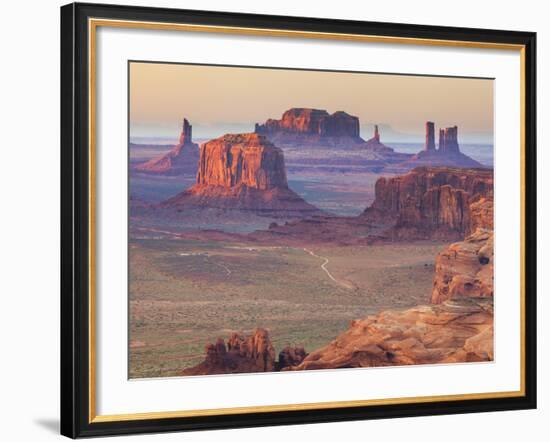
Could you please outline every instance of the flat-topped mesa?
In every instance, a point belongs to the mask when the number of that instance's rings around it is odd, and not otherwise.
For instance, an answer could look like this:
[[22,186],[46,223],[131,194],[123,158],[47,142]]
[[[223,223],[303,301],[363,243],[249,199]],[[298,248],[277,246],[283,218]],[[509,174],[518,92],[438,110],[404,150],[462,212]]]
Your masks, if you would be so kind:
[[386,230],[383,236],[403,240],[429,238],[451,240],[463,238],[475,228],[481,226],[488,226],[491,222],[492,210],[486,205],[480,206],[482,200],[493,201],[493,175],[490,169],[467,169],[443,167],[419,167],[402,176],[378,179],[375,185],[375,200],[362,216],[372,223],[384,226]]
[[293,108],[284,112],[280,120],[273,119],[269,119],[263,124],[256,124],[254,132],[267,135],[280,132],[327,136],[342,136],[359,137],[359,119],[342,111],[338,111],[331,115],[325,110],[305,108]]
[[173,147],[168,153],[161,155],[134,167],[134,170],[144,173],[167,175],[196,175],[197,167],[199,156],[198,149],[198,145],[192,141],[192,127],[188,120],[184,117],[178,144]]
[[263,124],[255,123],[255,133],[266,135],[273,142],[279,146],[284,147],[351,147],[365,143],[360,136],[359,119],[343,111],[339,111],[329,114],[326,110],[306,108],[293,108],[284,112],[281,119],[269,119]]
[[288,187],[283,151],[267,140],[265,136],[254,133],[248,134],[228,134],[202,144],[200,148],[199,162],[195,185],[160,204],[159,207],[173,207],[179,209],[214,209],[248,211],[254,212],[258,215],[287,218],[299,218],[322,214],[320,210],[309,204]]
[[425,151],[434,151],[435,149],[435,134],[434,123],[429,121],[427,122],[426,123],[426,130]]
[[241,185],[260,190],[267,190],[275,188],[288,188],[283,152],[261,135],[255,134],[228,134],[205,143],[200,148],[199,166],[196,180],[197,186],[220,186],[228,188],[236,187]]

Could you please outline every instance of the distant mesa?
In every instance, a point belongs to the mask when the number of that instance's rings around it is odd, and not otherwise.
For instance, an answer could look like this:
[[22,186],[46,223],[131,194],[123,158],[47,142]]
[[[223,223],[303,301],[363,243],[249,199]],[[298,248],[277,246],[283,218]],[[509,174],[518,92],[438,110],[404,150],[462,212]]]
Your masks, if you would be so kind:
[[[359,118],[340,110],[330,115],[326,110],[306,108],[293,108],[284,112],[281,119],[269,119],[263,124],[255,124],[255,133],[264,135],[275,144],[282,147],[300,147],[304,148],[311,147],[340,148],[369,147],[360,135],[360,129]],[[372,147],[382,147],[378,138],[378,143],[372,142]]]
[[260,215],[276,217],[304,217],[323,213],[319,209],[308,203],[288,187],[283,151],[261,135],[252,133],[250,134],[228,134],[202,144],[200,148],[199,162],[195,185],[161,204],[160,207],[172,207],[182,210],[211,208],[216,209],[250,211]]
[[471,169],[440,167],[419,167],[403,175],[390,178],[380,177],[375,184],[375,200],[362,216],[369,224],[380,224],[386,228],[382,236],[392,239],[404,240],[419,239],[440,239],[451,240],[463,238],[479,227],[492,228],[493,174],[491,169]]
[[435,126],[433,122],[427,121],[425,128],[426,133],[424,149],[409,159],[401,163],[389,166],[383,171],[387,172],[402,173],[420,166],[441,166],[471,168],[480,168],[484,167],[481,163],[460,152],[458,140],[458,126],[444,128],[439,130],[439,141],[437,150],[435,143]]
[[144,173],[167,175],[190,175],[194,176],[196,174],[199,157],[198,144],[192,142],[192,127],[188,120],[184,118],[182,127],[182,131],[180,135],[178,144],[171,150],[167,153],[135,166],[134,170]]

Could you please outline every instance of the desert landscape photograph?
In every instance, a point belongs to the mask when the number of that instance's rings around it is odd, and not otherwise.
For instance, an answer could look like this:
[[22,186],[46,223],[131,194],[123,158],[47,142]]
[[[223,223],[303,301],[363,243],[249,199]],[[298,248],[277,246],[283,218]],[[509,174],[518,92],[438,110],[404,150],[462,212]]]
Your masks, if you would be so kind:
[[188,64],[130,61],[129,68],[128,155],[129,379],[270,372],[289,373],[305,370],[486,362],[493,362],[493,211],[494,83],[493,79]]

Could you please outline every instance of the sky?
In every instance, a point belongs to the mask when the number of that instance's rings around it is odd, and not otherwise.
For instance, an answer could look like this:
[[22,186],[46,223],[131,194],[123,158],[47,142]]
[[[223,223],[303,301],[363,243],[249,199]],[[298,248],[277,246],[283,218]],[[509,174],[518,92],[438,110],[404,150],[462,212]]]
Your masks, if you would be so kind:
[[214,138],[230,132],[253,132],[255,122],[262,123],[269,118],[279,119],[283,112],[293,107],[306,107],[326,110],[330,113],[344,111],[360,118],[362,138],[370,138],[373,125],[380,124],[382,141],[422,141],[425,121],[435,121],[436,128],[459,125],[459,142],[492,142],[494,109],[493,96],[494,81],[486,79],[438,77],[280,69],[130,62],[130,138],[148,137],[153,138],[178,137],[182,118],[187,118],[193,126],[193,138]]

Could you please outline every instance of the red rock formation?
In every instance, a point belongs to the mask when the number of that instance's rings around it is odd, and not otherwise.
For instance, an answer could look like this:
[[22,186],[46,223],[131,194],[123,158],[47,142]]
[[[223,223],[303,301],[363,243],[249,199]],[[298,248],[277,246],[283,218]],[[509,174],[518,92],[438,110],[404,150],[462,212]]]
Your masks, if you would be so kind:
[[288,370],[299,365],[305,358],[307,354],[304,348],[300,346],[294,347],[290,346],[286,346],[279,354],[279,358],[277,364],[277,370]]
[[494,229],[493,199],[494,195],[490,194],[486,196],[480,196],[476,199],[474,198],[469,206],[470,216],[470,226],[467,233],[473,233],[479,228],[490,230]]
[[493,231],[479,228],[463,241],[452,244],[437,256],[435,268],[434,283],[431,299],[432,303],[439,304],[447,300],[465,297],[493,297]]
[[439,144],[439,151],[443,153],[454,152],[459,152],[458,139],[458,126],[449,127],[444,129],[440,129]]
[[379,152],[392,153],[393,149],[381,143],[380,138],[380,134],[379,130],[378,125],[374,125],[374,133],[373,137],[368,140],[364,143],[363,147],[370,150]]
[[256,134],[229,134],[205,143],[201,147],[196,183],[193,187],[160,204],[161,207],[173,207],[181,210],[193,208],[198,209],[211,208],[228,210],[232,209],[253,211],[261,215],[288,217],[303,217],[321,213],[318,209],[306,202],[288,187],[283,152],[267,140],[264,136]]
[[426,131],[425,150],[428,151],[434,151],[435,149],[435,142],[434,127],[434,123],[432,122],[426,122]]
[[179,143],[171,150],[167,153],[135,166],[134,170],[144,173],[167,175],[179,175],[183,174],[194,175],[196,174],[199,156],[198,145],[192,142],[192,128],[187,119],[184,119],[181,133],[179,139]]
[[205,349],[205,360],[197,365],[182,371],[183,376],[240,373],[271,372],[291,369],[299,365],[307,355],[303,347],[286,346],[279,354],[279,360],[275,361],[275,352],[267,330],[258,327],[253,335],[245,336],[235,333],[231,335],[226,344],[222,338],[218,338],[216,343],[207,345]]
[[325,110],[302,108],[293,108],[284,112],[281,120],[269,119],[263,124],[256,124],[255,131],[257,133],[268,135],[279,132],[295,133],[312,135],[331,136],[347,136],[356,138],[359,137],[359,119],[342,111],[338,111],[331,115]]
[[256,134],[238,134],[236,135],[227,135],[203,144],[200,150],[199,168],[197,175],[197,186],[211,186],[234,187],[241,185],[260,190],[266,190],[276,188],[288,188],[283,152],[263,137]]
[[464,298],[459,300],[448,301],[440,305],[419,306],[405,311],[386,311],[376,315],[352,322],[350,328],[326,346],[308,355],[301,364],[293,369],[298,370],[327,369],[444,363],[456,362],[487,361],[493,360],[493,311],[491,299]]
[[279,146],[286,147],[343,147],[348,148],[363,144],[364,140],[360,136],[359,119],[342,111],[330,114],[325,110],[305,108],[292,108],[285,112],[280,120],[269,119],[263,124],[255,124],[255,133],[266,135],[273,142]]
[[271,343],[268,331],[264,329],[258,328],[253,335],[247,336],[243,336],[237,333],[233,333],[228,340],[227,345],[221,337],[215,343],[206,345],[206,355],[205,360],[196,366],[184,370],[182,375],[200,375],[255,372],[269,372],[275,370],[275,352]]
[[435,150],[434,129],[434,122],[426,122],[426,141],[425,148],[410,158],[398,164],[390,164],[383,171],[390,173],[404,173],[417,167],[444,167],[479,168],[485,167],[481,163],[460,152],[458,141],[458,127],[456,126],[439,130],[439,148]]
[[[442,239],[459,239],[471,231],[470,205],[481,198],[492,199],[493,183],[492,170],[478,169],[430,168],[422,167],[413,170],[405,175],[391,178],[380,178],[375,185],[375,202],[362,214],[367,221],[386,224],[388,228],[386,235],[395,239],[435,238]],[[487,219],[489,212],[484,212]]]

